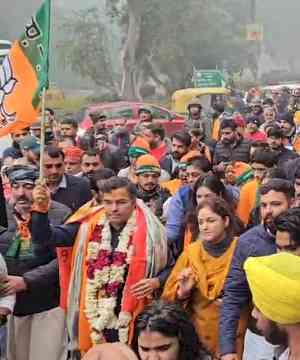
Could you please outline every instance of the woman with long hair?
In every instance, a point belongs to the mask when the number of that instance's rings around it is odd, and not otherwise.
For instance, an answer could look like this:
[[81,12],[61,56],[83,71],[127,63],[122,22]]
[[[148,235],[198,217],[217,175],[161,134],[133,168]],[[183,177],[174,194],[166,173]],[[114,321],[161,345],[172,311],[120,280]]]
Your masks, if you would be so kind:
[[[212,196],[216,196],[222,199],[227,203],[231,210],[234,215],[235,211],[235,206],[236,202],[233,196],[226,188],[223,182],[215,175],[210,175],[203,178],[198,179],[193,188],[192,199],[191,197],[190,207],[187,213],[186,222],[186,226],[184,244],[184,249],[189,245],[196,240],[199,234],[199,228],[197,219],[196,210],[197,206],[203,201]],[[240,221],[236,216],[233,216],[233,221],[234,235],[239,235],[243,230],[243,226]]]
[[[223,199],[215,196],[210,196],[200,202],[196,211],[199,225],[199,235],[198,240],[185,249],[185,250],[177,261],[166,283],[163,294],[163,298],[170,301],[180,301],[184,303],[196,328],[200,340],[207,349],[217,358],[220,356],[219,351],[219,318],[220,308],[225,280],[229,271],[232,259],[238,240],[234,235],[235,231],[235,223],[231,209]],[[243,321],[241,321],[237,335],[238,358],[241,359],[243,348],[243,341],[246,328],[246,318],[249,314],[245,312]]]
[[161,301],[155,301],[145,309],[136,319],[135,330],[134,343],[132,347],[135,352],[135,354],[130,348],[123,344],[119,343],[108,343],[96,346],[86,354],[83,360],[105,360],[109,359],[116,360],[150,360],[154,359],[169,360],[211,360],[211,357],[204,351],[192,322],[189,318],[187,314],[178,303],[168,303]]
[[[210,359],[205,351],[204,351],[192,322],[183,308],[177,303],[168,303],[161,301],[156,301],[146,308],[137,319],[135,328],[136,348],[141,360],[155,359],[174,360],[205,360]],[[152,353],[152,357],[148,356]]]

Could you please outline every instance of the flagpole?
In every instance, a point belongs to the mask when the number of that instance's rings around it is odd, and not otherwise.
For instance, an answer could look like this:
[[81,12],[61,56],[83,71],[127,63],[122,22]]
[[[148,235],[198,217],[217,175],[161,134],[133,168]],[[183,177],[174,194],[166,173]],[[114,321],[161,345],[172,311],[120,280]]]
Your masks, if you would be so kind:
[[41,129],[40,148],[40,169],[39,173],[40,173],[39,177],[39,181],[40,183],[44,183],[44,161],[45,141],[45,126],[46,128],[45,119],[45,103],[46,89],[47,88],[43,87],[42,92],[42,102],[41,125]]

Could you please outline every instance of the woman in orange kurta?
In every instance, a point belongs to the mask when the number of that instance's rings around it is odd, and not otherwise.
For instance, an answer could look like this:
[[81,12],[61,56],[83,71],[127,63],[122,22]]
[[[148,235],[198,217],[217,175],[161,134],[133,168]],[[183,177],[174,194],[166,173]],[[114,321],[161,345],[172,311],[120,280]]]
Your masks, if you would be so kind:
[[[210,196],[198,206],[197,212],[200,234],[200,239],[188,247],[182,254],[178,260],[165,286],[163,294],[164,299],[172,301],[178,300],[183,302],[189,312],[201,341],[208,351],[212,353],[216,359],[219,355],[219,321],[220,307],[225,280],[229,271],[233,255],[238,239],[233,237],[234,227],[234,221],[231,210],[223,200],[214,196]],[[244,314],[245,320],[241,321],[237,335],[238,358],[242,359],[244,335],[246,328],[246,319],[248,314]]]

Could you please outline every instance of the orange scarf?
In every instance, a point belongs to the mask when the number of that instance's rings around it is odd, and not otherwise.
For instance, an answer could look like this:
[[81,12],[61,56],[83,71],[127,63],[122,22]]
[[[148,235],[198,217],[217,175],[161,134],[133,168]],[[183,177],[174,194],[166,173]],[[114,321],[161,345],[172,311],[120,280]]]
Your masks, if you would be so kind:
[[[67,308],[67,302],[68,292],[71,274],[71,268],[73,252],[73,247],[61,247],[57,249],[57,255],[59,267],[60,291],[60,307],[66,310]],[[100,206],[93,206],[93,200],[83,206],[79,209],[67,220],[66,224],[78,222],[82,223],[86,221],[89,222],[94,215],[99,214],[101,218],[103,215],[103,208]]]
[[[135,250],[133,257],[128,269],[128,273],[123,291],[122,311],[131,313],[133,318],[130,326],[129,339],[132,340],[134,328],[133,329],[134,320],[143,309],[147,300],[138,300],[132,296],[130,289],[132,285],[148,276],[149,269],[154,267],[163,269],[166,264],[163,259],[163,253],[167,253],[160,244],[163,238],[159,239],[155,239],[157,244],[153,243],[149,246],[152,248],[152,256],[155,260],[149,258],[148,228],[149,220],[148,215],[150,211],[149,209],[137,206],[137,229],[133,236],[132,242]],[[77,254],[80,232],[79,232],[73,248],[67,248],[59,249],[60,282],[62,287],[61,306],[68,310],[68,293],[70,289],[70,281],[73,277],[74,263]],[[82,266],[82,273],[80,299],[79,320],[79,350],[83,352],[87,351],[93,346],[90,337],[90,326],[85,314],[85,294],[87,279],[87,265],[85,260]],[[80,223],[88,222],[88,230],[86,234],[86,239],[83,250],[83,258],[86,259],[87,246],[95,227],[105,215],[104,209],[100,207],[93,208],[87,204],[71,217],[67,223],[82,222]],[[157,271],[153,270],[153,276],[157,275]],[[160,251],[156,247],[160,247]]]

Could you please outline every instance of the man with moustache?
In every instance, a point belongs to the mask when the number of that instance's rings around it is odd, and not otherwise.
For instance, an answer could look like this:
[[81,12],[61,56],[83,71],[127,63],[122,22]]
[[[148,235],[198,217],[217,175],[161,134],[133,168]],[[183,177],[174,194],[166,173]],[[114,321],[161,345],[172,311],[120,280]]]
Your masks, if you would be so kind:
[[121,342],[126,343],[130,341],[136,316],[143,308],[145,303],[158,290],[162,287],[169,273],[168,245],[163,226],[151,211],[140,200],[136,199],[136,186],[126,179],[119,177],[113,177],[101,183],[98,189],[102,204],[92,207],[87,212],[77,211],[64,226],[50,226],[48,220],[49,190],[43,186],[37,186],[34,191],[34,197],[36,205],[32,223],[33,239],[36,254],[54,246],[73,246],[71,260],[69,269],[65,268],[64,281],[61,285],[62,296],[65,300],[63,304],[66,309],[69,340],[71,349],[74,356],[77,351],[86,352],[93,346],[105,342]]
[[150,155],[143,155],[137,159],[135,172],[137,179],[137,197],[143,201],[154,213],[157,217],[162,218],[163,212],[163,206],[165,202],[172,194],[166,189],[160,187],[159,182],[160,177],[161,173],[161,169],[159,163],[156,158]]
[[249,164],[250,156],[250,151],[251,143],[243,138],[237,131],[237,126],[232,118],[228,118],[223,120],[220,126],[221,139],[216,145],[213,159],[213,163],[217,166],[217,170],[221,172],[224,171],[225,164],[231,161],[241,161]]
[[121,155],[124,160],[123,168],[124,167],[128,167],[129,163],[128,151],[131,143],[134,139],[133,135],[131,134],[127,128],[127,119],[125,118],[118,118],[114,120],[114,124],[110,138],[109,142],[113,145],[118,147]]
[[64,161],[65,157],[64,152],[59,148],[52,146],[48,146],[45,148],[44,159],[44,173],[46,180],[46,182],[51,194],[51,199],[67,206],[73,211],[77,210],[83,205],[93,198],[90,188],[89,183],[86,179],[76,176],[66,174]]
[[180,160],[183,156],[189,152],[191,144],[191,137],[189,133],[187,132],[176,132],[171,138],[171,153],[166,155],[160,160],[161,168],[165,170],[169,173],[171,177],[174,177],[175,170],[176,170],[180,162]]
[[97,150],[93,149],[91,149],[84,152],[81,157],[81,171],[82,169],[81,176],[82,176],[88,179],[90,179],[96,171],[97,171],[104,168],[104,166],[101,160],[100,154]]
[[[238,323],[242,311],[251,304],[251,295],[245,273],[244,268],[245,261],[250,257],[266,256],[276,253],[275,233],[276,233],[275,219],[281,214],[292,206],[294,199],[294,189],[293,184],[286,180],[276,179],[272,179],[260,188],[260,208],[263,224],[254,227],[242,235],[239,240],[232,262],[231,268],[225,285],[221,308],[220,331],[221,336],[220,341],[222,360],[237,360],[236,349],[236,338]],[[265,341],[255,327],[250,324],[251,332],[249,329],[245,341],[245,359],[251,359],[253,355],[253,349],[255,349],[255,356],[260,359],[265,358],[272,358],[274,355],[274,347]]]
[[[65,315],[58,307],[59,301],[59,278],[56,252],[48,249],[38,256],[34,256],[30,225],[32,219],[31,214],[33,202],[32,197],[32,192],[39,175],[36,168],[26,165],[16,165],[7,169],[6,174],[10,182],[12,190],[10,201],[7,207],[8,229],[0,235],[0,252],[4,257],[7,264],[8,274],[3,290],[6,295],[16,295],[16,302],[13,314],[10,318],[8,328],[9,332],[8,341],[8,359],[13,360],[63,359],[66,354],[64,346],[65,336]],[[61,204],[51,201],[49,212],[50,222],[55,225],[60,225],[70,213],[70,209]]]
[[286,148],[284,145],[284,139],[285,137],[283,132],[281,128],[277,126],[274,126],[267,129],[267,142],[271,151],[273,152],[276,157],[277,161],[277,165],[278,167],[285,166],[288,162],[293,160],[299,157],[299,155],[295,152],[291,150]]
[[143,131],[143,135],[149,143],[151,150],[151,155],[153,156],[160,162],[162,158],[166,155],[168,151],[168,147],[165,141],[165,131],[161,124],[149,124]]

